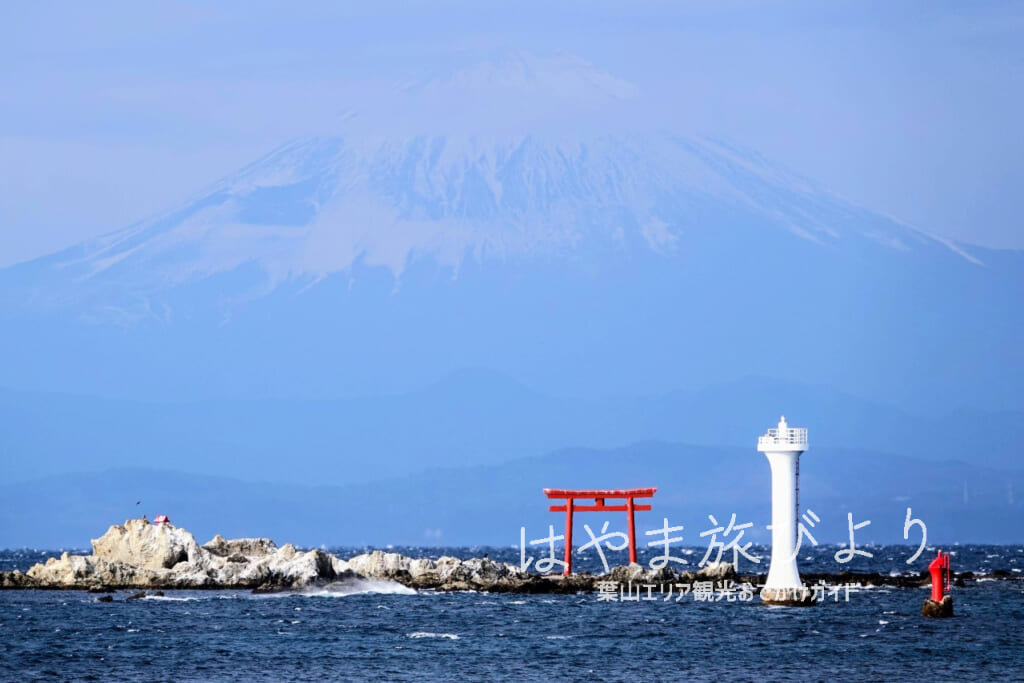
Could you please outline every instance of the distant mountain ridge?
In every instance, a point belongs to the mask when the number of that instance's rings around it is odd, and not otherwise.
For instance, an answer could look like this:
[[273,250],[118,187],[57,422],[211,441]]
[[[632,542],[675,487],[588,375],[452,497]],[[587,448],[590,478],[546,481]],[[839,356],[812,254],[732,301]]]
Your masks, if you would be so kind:
[[[752,448],[720,448],[649,442],[616,449],[571,449],[501,464],[457,469],[441,468],[356,486],[307,486],[282,483],[258,483],[157,469],[125,469],[62,475],[0,487],[0,547],[81,547],[109,525],[146,512],[166,514],[204,539],[218,533],[228,536],[265,536],[307,545],[516,545],[521,525],[533,539],[545,535],[549,524],[560,530],[564,518],[548,511],[542,487],[583,488],[657,486],[652,512],[637,514],[638,534],[661,527],[663,518],[683,526],[684,546],[707,545],[699,532],[710,528],[708,514],[726,522],[735,513],[738,523],[753,522],[744,539],[768,543],[770,474],[766,458]],[[1024,505],[1019,494],[1024,484],[1024,471],[985,468],[958,462],[937,463],[855,449],[811,447],[801,464],[801,508],[814,510],[820,522],[809,530],[819,543],[848,543],[848,514],[872,524],[857,531],[857,545],[919,542],[919,536],[903,538],[907,508],[927,525],[929,543],[1020,543],[1024,529]],[[597,529],[607,520],[611,530],[623,530],[624,520],[617,515],[588,514],[577,517],[577,535],[584,539],[583,523]]]
[[62,472],[148,466],[255,481],[269,480],[309,485],[328,483],[340,486],[440,468],[492,466],[569,447],[613,448],[650,440],[753,449],[758,434],[776,422],[783,407],[791,422],[809,427],[813,446],[892,453],[933,463],[963,460],[982,466],[1010,469],[1020,468],[1019,444],[1024,442],[1024,416],[1020,413],[982,413],[924,417],[823,388],[757,377],[659,397],[586,399],[552,397],[529,389],[506,377],[481,370],[460,372],[419,391],[406,394],[337,400],[227,400],[180,402],[147,402],[0,391],[0,476],[11,483]]

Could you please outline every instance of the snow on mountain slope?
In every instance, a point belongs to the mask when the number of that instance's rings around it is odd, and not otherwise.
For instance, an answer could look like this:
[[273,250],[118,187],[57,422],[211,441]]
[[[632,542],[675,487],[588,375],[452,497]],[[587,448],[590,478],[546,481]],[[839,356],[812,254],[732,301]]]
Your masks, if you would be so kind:
[[[862,237],[888,251],[933,248],[941,243],[923,233],[850,204],[753,153],[720,142],[620,123],[623,116],[644,120],[635,87],[570,54],[544,58],[519,51],[494,48],[473,63],[431,73],[376,94],[362,109],[347,111],[331,135],[293,140],[165,213],[17,269],[29,276],[31,300],[46,305],[91,301],[145,308],[154,293],[256,265],[264,293],[289,280],[302,286],[358,265],[385,267],[398,279],[413,260],[428,258],[457,274],[463,262],[566,255],[596,249],[611,253],[639,247],[663,255],[694,251],[707,235],[735,230],[728,217],[740,212],[756,216],[759,230],[787,232],[828,248],[847,249]],[[977,260],[955,244],[944,243],[967,260]]]
[[160,215],[55,254],[0,271],[0,323],[12,333],[0,337],[0,383],[25,388],[104,393],[137,386],[141,395],[195,395],[198,387],[222,395],[334,395],[415,386],[467,365],[494,369],[555,394],[653,393],[753,374],[792,377],[906,405],[1020,407],[1023,254],[963,247],[859,207],[739,146],[681,131],[649,115],[638,89],[573,56],[542,57],[499,49],[481,59],[415,75],[398,87],[378,88],[317,134],[293,140]]
[[142,296],[257,263],[271,287],[287,280],[312,281],[361,264],[386,267],[399,279],[410,260],[427,257],[456,271],[467,258],[477,261],[567,253],[594,247],[615,251],[633,243],[663,255],[692,248],[701,232],[730,230],[730,226],[705,220],[718,206],[724,216],[740,208],[762,217],[762,230],[787,232],[827,247],[843,248],[844,243],[863,236],[884,249],[911,250],[940,245],[926,235],[850,205],[820,189],[753,156],[715,142],[660,134],[630,137],[608,136],[555,140],[526,137],[514,140],[432,137],[350,142],[341,138],[304,139],[287,144],[173,210],[44,260],[50,273],[86,291],[98,280]]

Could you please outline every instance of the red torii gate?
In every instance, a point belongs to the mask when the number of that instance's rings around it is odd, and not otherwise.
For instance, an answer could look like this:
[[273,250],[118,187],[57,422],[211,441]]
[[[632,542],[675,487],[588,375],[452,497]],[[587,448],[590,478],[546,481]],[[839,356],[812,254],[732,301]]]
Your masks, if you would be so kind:
[[[631,564],[637,562],[634,515],[635,511],[651,511],[651,504],[635,504],[634,498],[651,498],[657,490],[656,486],[652,488],[592,490],[542,489],[548,499],[565,499],[564,505],[549,505],[549,512],[566,512],[565,551],[565,565],[564,576],[572,573],[572,536],[574,512],[604,511],[627,512],[628,538]],[[579,498],[595,500],[593,505],[576,505],[575,500]],[[624,504],[606,505],[605,499],[626,499]]]

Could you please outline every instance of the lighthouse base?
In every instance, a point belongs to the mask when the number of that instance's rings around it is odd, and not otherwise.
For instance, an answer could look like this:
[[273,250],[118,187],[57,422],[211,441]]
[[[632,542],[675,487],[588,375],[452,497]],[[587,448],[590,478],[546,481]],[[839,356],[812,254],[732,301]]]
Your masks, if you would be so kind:
[[929,598],[924,601],[922,608],[922,616],[932,618],[946,618],[954,616],[952,596],[946,594],[940,603]]
[[818,603],[813,590],[804,587],[775,589],[766,587],[761,590],[760,595],[761,603],[766,605],[789,606],[795,606],[799,607],[816,605]]

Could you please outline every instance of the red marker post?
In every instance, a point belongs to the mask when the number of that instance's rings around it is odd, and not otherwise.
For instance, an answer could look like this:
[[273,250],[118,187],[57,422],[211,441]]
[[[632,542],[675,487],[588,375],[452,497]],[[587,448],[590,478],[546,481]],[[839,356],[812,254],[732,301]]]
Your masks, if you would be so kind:
[[930,598],[925,601],[922,610],[922,616],[940,618],[953,616],[952,598],[950,592],[951,587],[950,574],[950,555],[939,550],[936,556],[929,565],[929,571],[931,575],[932,588]]

